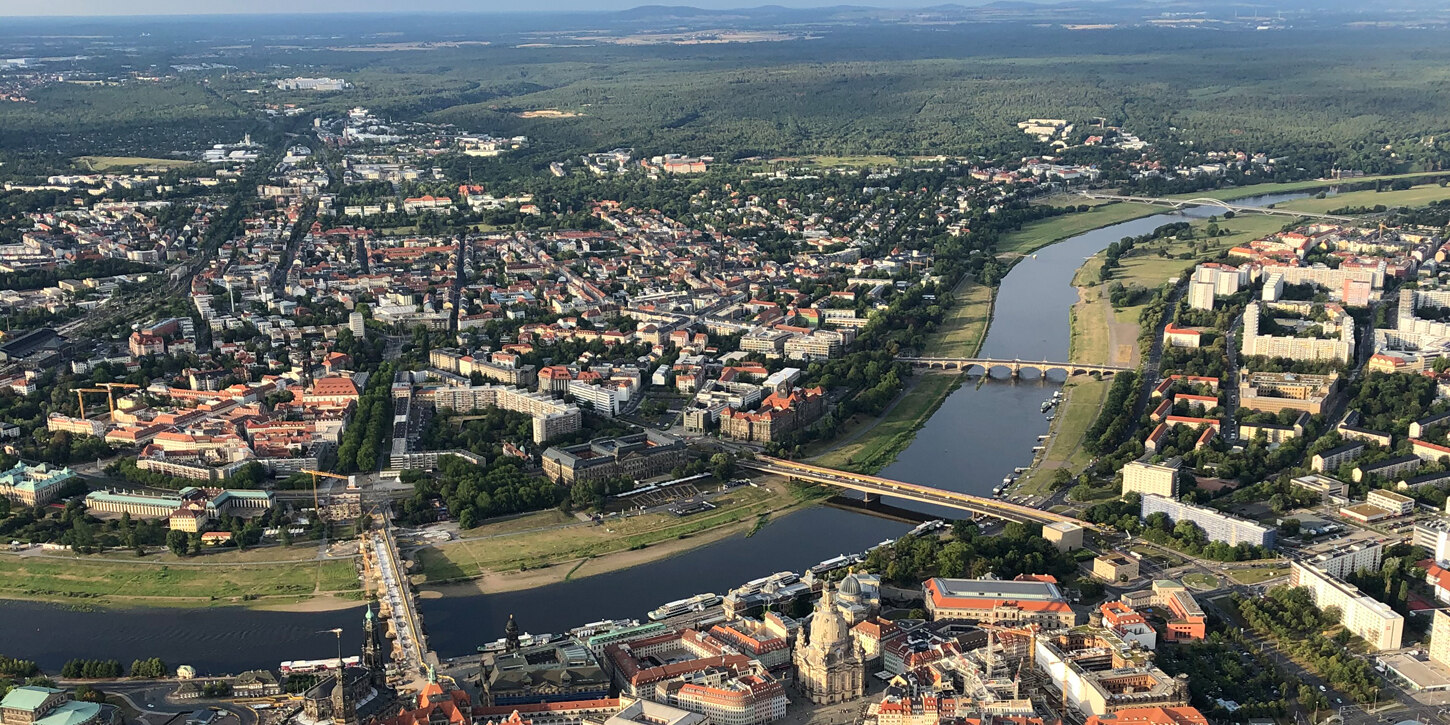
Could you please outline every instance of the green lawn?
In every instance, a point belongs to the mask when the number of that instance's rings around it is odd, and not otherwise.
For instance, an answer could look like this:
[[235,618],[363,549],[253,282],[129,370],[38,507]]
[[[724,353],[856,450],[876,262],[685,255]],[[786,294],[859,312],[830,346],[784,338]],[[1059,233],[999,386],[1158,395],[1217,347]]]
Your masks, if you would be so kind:
[[1441,187],[1437,184],[1430,184],[1405,190],[1377,192],[1372,190],[1352,192],[1327,197],[1323,199],[1309,198],[1285,202],[1275,206],[1279,208],[1325,213],[1344,207],[1371,207],[1382,204],[1387,207],[1406,206],[1422,206],[1435,201],[1450,199],[1450,187]]
[[1289,571],[1288,565],[1273,565],[1255,568],[1237,569],[1228,570],[1229,577],[1239,583],[1245,585],[1257,584],[1270,579],[1287,575]]
[[873,473],[891,462],[899,452],[908,446],[919,428],[950,392],[961,377],[956,374],[928,373],[916,376],[912,387],[896,405],[873,428],[856,440],[832,449],[812,461],[817,465],[851,471]]
[[154,166],[171,168],[187,166],[200,163],[196,161],[162,158],[103,156],[82,156],[74,159],[76,165],[87,170],[100,172],[114,169],[141,166]]
[[1211,590],[1217,588],[1220,584],[1218,577],[1209,574],[1193,573],[1183,576],[1183,583],[1189,587],[1201,590]]
[[130,601],[152,604],[194,605],[198,600],[222,600],[246,597],[311,596],[315,591],[334,592],[354,591],[360,588],[352,560],[282,564],[246,564],[211,566],[167,566],[147,564],[128,564],[114,560],[61,560],[37,557],[0,557],[0,595],[21,598],[73,598]]
[[926,357],[970,357],[976,354],[986,334],[991,315],[994,290],[988,286],[964,279],[954,292],[956,303],[947,314],[937,331],[921,353]]
[[1014,492],[1032,495],[1045,495],[1050,492],[1053,475],[1057,468],[1066,468],[1074,473],[1080,472],[1092,457],[1082,446],[1084,435],[1099,413],[1111,384],[1111,380],[1094,380],[1089,377],[1075,378],[1065,388],[1065,402],[1057,407],[1057,417],[1053,422],[1046,457],[1027,474]]
[[1067,238],[1102,227],[1158,213],[1163,210],[1146,204],[1119,203],[1099,205],[1086,212],[1076,212],[1036,221],[1024,225],[1022,229],[1007,235],[998,245],[998,252],[1026,254]]

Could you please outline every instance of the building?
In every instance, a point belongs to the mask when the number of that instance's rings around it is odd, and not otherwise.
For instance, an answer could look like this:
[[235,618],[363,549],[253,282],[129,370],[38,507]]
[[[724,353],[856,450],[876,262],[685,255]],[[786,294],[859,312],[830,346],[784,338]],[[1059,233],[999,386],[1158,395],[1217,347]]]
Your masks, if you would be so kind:
[[686,628],[683,632],[666,634],[607,645],[604,658],[621,697],[643,697],[708,716],[711,722],[735,725],[759,725],[784,717],[787,699],[784,688],[761,664],[709,633]]
[[1432,519],[1417,522],[1413,529],[1412,544],[1425,549],[1431,553],[1433,561],[1450,563],[1450,523],[1443,519]]
[[1364,570],[1379,571],[1384,547],[1382,542],[1368,542],[1366,543],[1357,543],[1316,554],[1305,561],[1327,575],[1341,579],[1355,572]]
[[1209,540],[1223,542],[1233,546],[1243,543],[1270,548],[1275,546],[1277,533],[1275,529],[1225,514],[1213,509],[1192,505],[1158,495],[1148,494],[1141,498],[1141,518],[1145,519],[1153,513],[1164,513],[1174,524],[1185,520],[1190,521],[1203,530]]
[[1311,459],[1311,469],[1319,473],[1338,470],[1342,466],[1351,462],[1366,450],[1366,443],[1356,441],[1338,446],[1315,454]]
[[709,725],[710,721],[706,716],[700,713],[682,709],[644,699],[638,699],[631,702],[604,721],[604,725]]
[[1291,479],[1292,484],[1328,498],[1346,498],[1348,494],[1348,484],[1332,477],[1315,474],[1308,475]]
[[684,461],[687,447],[682,439],[648,430],[644,432],[613,438],[599,438],[588,443],[562,447],[550,447],[543,453],[543,471],[555,483],[571,485],[578,480],[590,481],[621,476],[639,480],[665,474]]
[[1144,617],[1121,601],[1108,601],[1100,605],[1098,611],[1102,618],[1102,625],[1126,642],[1135,643],[1148,650],[1156,650],[1157,633]]
[[1145,495],[1152,494],[1167,497],[1176,497],[1179,491],[1178,476],[1182,463],[1181,458],[1176,457],[1160,464],[1141,459],[1130,462],[1123,467],[1122,472],[1123,479],[1122,490],[1123,495],[1134,492]]
[[618,697],[595,700],[556,702],[488,707],[477,706],[472,710],[480,725],[503,725],[516,715],[530,725],[593,725],[611,717],[621,709],[622,702]]
[[1245,409],[1276,413],[1285,410],[1297,410],[1313,415],[1320,414],[1333,403],[1340,382],[1338,374],[1320,375],[1285,373],[1252,372],[1240,370],[1239,405]]
[[1450,613],[1443,609],[1436,609],[1433,614],[1430,641],[1427,653],[1431,661],[1443,666],[1450,667]]
[[493,406],[506,410],[528,414],[532,419],[532,438],[535,443],[544,443],[551,439],[577,431],[581,427],[582,415],[578,407],[556,400],[545,394],[532,392],[518,388],[494,385],[462,386],[422,387],[417,392],[417,400],[434,404],[437,408],[468,412]]
[[934,578],[923,583],[927,613],[932,620],[958,620],[997,625],[1018,625],[1037,624],[1048,629],[1059,629],[1073,626],[1077,618],[1055,583],[1040,581],[1006,581],[991,579],[958,579]]
[[135,518],[167,518],[172,529],[189,532],[201,531],[209,523],[225,516],[251,517],[262,514],[275,506],[274,494],[269,491],[212,489],[208,488],[186,487],[174,493],[148,493],[113,491],[93,491],[86,495],[86,507],[92,512],[123,513]]
[[1089,717],[1084,725],[1209,725],[1209,721],[1196,708],[1189,706],[1179,707],[1158,707],[1124,708],[1111,713]]
[[1416,471],[1423,465],[1424,461],[1416,455],[1405,455],[1392,457],[1371,463],[1364,463],[1355,467],[1352,473],[1353,480],[1357,483],[1365,481],[1372,476],[1388,481],[1393,481],[1404,474]]
[[1110,583],[1127,582],[1137,578],[1139,573],[1139,565],[1138,560],[1130,556],[1117,552],[1109,552],[1094,558],[1092,572],[1094,577]]
[[44,463],[37,464],[33,466],[20,462],[8,470],[0,474],[0,495],[20,504],[28,506],[43,506],[54,500],[67,483],[78,478],[77,474],[67,467],[56,468]]
[[1149,706],[1185,706],[1188,699],[1188,683],[1186,675],[1172,677],[1151,664],[1148,654],[1132,648],[1106,630],[1087,631],[1079,629],[1047,636],[1038,636],[1033,643],[1036,667],[1043,672],[1063,695],[1066,703],[1087,716],[1108,714],[1121,709]]
[[1165,640],[1169,642],[1200,640],[1206,638],[1207,617],[1189,590],[1181,583],[1169,580],[1155,580],[1150,589],[1126,593],[1121,596],[1121,601],[1135,610],[1150,607],[1168,611],[1172,616],[1166,617]]
[[103,707],[96,703],[72,700],[70,693],[59,689],[35,686],[18,686],[11,689],[0,702],[0,725],[91,725],[102,721]]
[[1042,537],[1053,544],[1060,551],[1066,552],[1083,548],[1083,527],[1067,522],[1051,522],[1042,526]]
[[816,704],[832,704],[861,698],[865,692],[865,658],[860,646],[848,633],[847,624],[836,607],[834,585],[828,581],[811,617],[809,637],[799,636],[793,659],[796,673],[796,683],[805,698]]
[[587,648],[571,640],[522,648],[512,644],[505,652],[484,654],[479,677],[484,704],[488,707],[602,699],[610,696],[610,679]]
[[1414,512],[1416,504],[1413,498],[1392,491],[1382,490],[1372,490],[1367,493],[1366,503],[1385,510],[1392,516],[1405,516]]
[[353,311],[349,316],[347,327],[352,333],[356,339],[360,341],[366,339],[366,332],[365,317],[361,312]]
[[1308,589],[1317,607],[1322,610],[1332,606],[1338,608],[1341,613],[1341,621],[1350,632],[1362,638],[1373,648],[1383,650],[1400,648],[1403,636],[1404,619],[1387,605],[1364,594],[1355,587],[1304,562],[1294,561],[1291,565],[1291,585]]
[[1422,440],[1416,439],[1411,439],[1411,450],[1414,455],[1425,461],[1433,463],[1445,458],[1450,457],[1450,447],[1448,447]]
[[404,700],[390,716],[374,718],[369,725],[472,725],[474,720],[472,699],[464,689],[447,687],[439,681],[430,665],[427,682],[418,693],[416,701],[409,703]]
[[[1355,339],[1354,322],[1339,305],[1281,301],[1266,303],[1252,302],[1246,305],[1243,315],[1242,347],[1244,355],[1297,360],[1327,360],[1347,364],[1353,359]],[[1270,312],[1292,313],[1301,317],[1305,323],[1309,315],[1321,309],[1327,314],[1327,319],[1313,324],[1329,338],[1259,335],[1260,317],[1265,308]],[[1304,324],[1301,328],[1308,329],[1310,325]]]

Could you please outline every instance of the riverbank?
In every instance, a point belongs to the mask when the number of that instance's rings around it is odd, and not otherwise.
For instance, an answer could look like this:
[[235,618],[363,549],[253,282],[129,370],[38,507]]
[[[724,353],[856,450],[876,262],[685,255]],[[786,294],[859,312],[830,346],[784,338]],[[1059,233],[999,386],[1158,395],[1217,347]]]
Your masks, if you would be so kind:
[[737,488],[713,500],[718,509],[681,518],[664,512],[608,519],[599,524],[562,519],[557,511],[539,512],[461,532],[456,541],[420,548],[413,553],[413,578],[427,598],[524,590],[615,571],[663,559],[730,537],[749,533],[763,515],[774,519],[818,502],[827,495],[820,490],[788,484],[782,477],[759,478],[754,486]]
[[194,607],[240,606],[298,611],[328,611],[360,605],[365,597],[352,559],[279,563],[134,563],[121,560],[56,556],[6,556],[0,557],[0,598],[110,607]]

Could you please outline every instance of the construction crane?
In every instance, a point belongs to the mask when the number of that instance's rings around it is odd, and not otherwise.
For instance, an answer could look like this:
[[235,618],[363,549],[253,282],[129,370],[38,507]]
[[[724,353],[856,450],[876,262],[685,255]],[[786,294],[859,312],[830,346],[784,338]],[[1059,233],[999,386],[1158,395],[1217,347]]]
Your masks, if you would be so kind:
[[319,476],[343,480],[350,482],[354,479],[350,476],[308,469],[303,469],[299,472],[309,474],[312,478],[314,501],[314,507],[319,517],[322,517],[317,490],[317,484]]
[[139,389],[140,385],[121,383],[100,383],[99,386],[107,389],[108,399],[108,404],[112,420],[114,421],[115,404],[114,393],[114,389],[121,388]]
[[73,390],[77,395],[80,412],[81,419],[86,419],[83,396],[84,393],[104,393],[109,394],[109,390],[105,388],[77,388]]

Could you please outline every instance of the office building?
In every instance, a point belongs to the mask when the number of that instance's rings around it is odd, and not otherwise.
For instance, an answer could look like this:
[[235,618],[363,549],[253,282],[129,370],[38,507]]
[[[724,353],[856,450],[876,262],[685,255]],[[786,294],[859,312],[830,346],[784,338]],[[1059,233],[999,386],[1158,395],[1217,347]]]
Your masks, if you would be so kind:
[[1182,463],[1181,458],[1176,457],[1162,463],[1152,463],[1145,459],[1130,462],[1122,468],[1122,493],[1126,495],[1134,492],[1145,495],[1155,495],[1174,498],[1179,493],[1178,476]]
[[1209,540],[1223,542],[1233,546],[1243,543],[1270,548],[1275,546],[1277,533],[1275,529],[1225,514],[1213,509],[1187,504],[1174,499],[1152,494],[1143,495],[1141,502],[1141,516],[1144,520],[1153,513],[1164,513],[1174,524],[1185,520],[1190,521],[1203,530]]
[[1092,572],[1093,576],[1103,581],[1111,583],[1127,582],[1137,578],[1139,573],[1139,561],[1131,556],[1117,552],[1109,552],[1095,558],[1093,562]]
[[1332,477],[1315,474],[1311,474],[1291,479],[1292,484],[1325,497],[1340,498],[1346,498],[1348,491],[1348,484]]
[[1317,607],[1322,610],[1335,606],[1341,613],[1341,622],[1351,633],[1360,637],[1376,650],[1399,649],[1403,640],[1404,618],[1387,605],[1364,594],[1354,586],[1321,571],[1310,564],[1296,561],[1291,563],[1291,585],[1308,589]]
[[1147,653],[1133,650],[1110,632],[1072,631],[1037,637],[1034,643],[1036,667],[1047,676],[1069,705],[1088,716],[1108,714],[1121,709],[1149,706],[1186,706],[1188,699],[1188,683],[1186,674],[1174,677],[1153,666]]
[[1450,523],[1443,519],[1430,519],[1416,523],[1413,529],[1412,544],[1428,551],[1435,562],[1450,563]]
[[610,680],[588,648],[571,640],[520,648],[514,640],[505,652],[484,654],[479,678],[485,706],[499,706],[601,699],[610,695]]

